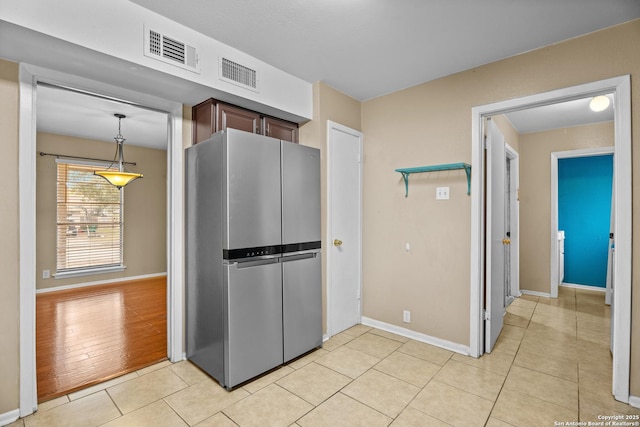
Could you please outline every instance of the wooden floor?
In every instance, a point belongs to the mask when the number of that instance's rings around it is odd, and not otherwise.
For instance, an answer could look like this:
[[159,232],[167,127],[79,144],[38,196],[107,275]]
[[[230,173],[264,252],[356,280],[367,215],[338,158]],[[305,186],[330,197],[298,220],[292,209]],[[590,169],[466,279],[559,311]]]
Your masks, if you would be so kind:
[[42,402],[98,383],[153,364],[166,358],[167,346],[166,277],[154,278],[38,294],[36,298],[36,358],[38,401]]

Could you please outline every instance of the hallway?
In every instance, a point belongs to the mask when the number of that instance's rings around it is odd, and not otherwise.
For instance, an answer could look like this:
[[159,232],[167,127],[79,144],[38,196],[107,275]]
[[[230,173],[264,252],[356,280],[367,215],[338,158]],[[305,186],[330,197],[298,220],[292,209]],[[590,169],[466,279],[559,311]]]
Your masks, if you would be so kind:
[[558,300],[523,295],[509,307],[504,329],[493,352],[476,359],[362,325],[358,325],[331,338],[319,349],[229,393],[189,362],[170,363],[166,361],[96,386],[43,403],[36,414],[16,422],[11,426],[195,426],[388,426],[554,426],[556,422],[599,421],[598,416],[624,415],[640,416],[640,410],[616,401],[611,396],[611,357],[609,351],[609,307],[604,305],[604,293],[561,287]]

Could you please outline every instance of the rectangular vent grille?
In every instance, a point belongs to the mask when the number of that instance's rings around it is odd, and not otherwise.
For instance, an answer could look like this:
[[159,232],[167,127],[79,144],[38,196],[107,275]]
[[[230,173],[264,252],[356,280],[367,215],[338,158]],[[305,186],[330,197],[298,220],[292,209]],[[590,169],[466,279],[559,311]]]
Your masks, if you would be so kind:
[[156,31],[145,28],[145,49],[144,54],[149,57],[199,73],[199,69],[198,52],[196,48],[174,38],[162,34]]
[[162,55],[166,58],[173,60],[182,64],[185,64],[185,44],[178,41],[165,36],[163,36],[163,42]]
[[161,55],[161,45],[162,47],[161,39],[161,35],[158,33],[154,31],[150,31],[150,41],[149,52],[152,54],[157,55]]
[[220,58],[220,79],[252,90],[257,92],[259,88],[258,87],[259,80],[257,71],[251,68],[242,65],[226,58]]

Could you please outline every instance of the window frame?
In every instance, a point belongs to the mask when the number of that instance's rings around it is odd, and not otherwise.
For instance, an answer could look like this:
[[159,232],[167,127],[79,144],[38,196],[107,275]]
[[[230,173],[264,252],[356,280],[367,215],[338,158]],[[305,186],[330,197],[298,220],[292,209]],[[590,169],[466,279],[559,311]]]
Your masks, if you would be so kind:
[[107,162],[86,161],[84,160],[57,158],[56,162],[55,217],[55,229],[56,272],[52,275],[55,279],[59,279],[124,271],[126,267],[124,264],[124,189],[116,190],[119,191],[119,208],[120,212],[119,225],[119,246],[120,258],[119,263],[113,264],[98,264],[81,267],[77,267],[59,268],[59,245],[60,240],[59,231],[60,225],[66,222],[59,222],[59,204],[61,203],[58,197],[59,168],[61,164],[73,166],[94,168],[96,170],[108,168],[111,164]]

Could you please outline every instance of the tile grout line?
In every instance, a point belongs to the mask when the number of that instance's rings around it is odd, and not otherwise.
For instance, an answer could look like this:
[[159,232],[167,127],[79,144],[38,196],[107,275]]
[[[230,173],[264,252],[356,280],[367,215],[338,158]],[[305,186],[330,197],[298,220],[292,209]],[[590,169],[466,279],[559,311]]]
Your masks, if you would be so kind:
[[[393,419],[395,421],[411,404],[420,394],[434,379],[446,364],[450,361],[453,356],[452,353],[442,365],[437,365],[439,366],[438,370],[434,373],[424,385],[420,387],[420,391],[411,399]],[[443,420],[431,414],[424,412],[417,408],[413,408],[424,414],[428,416],[439,420],[446,424],[451,425]],[[401,352],[399,353],[406,354],[412,357],[416,357],[405,353]],[[435,364],[434,362],[427,361],[427,362]],[[425,359],[418,358],[417,359],[423,360]],[[400,346],[396,351],[399,351]]]
[[574,313],[576,324],[576,354],[577,364],[576,368],[577,370],[576,374],[577,382],[577,411],[578,421],[581,420],[580,401],[580,363],[578,339],[578,296],[576,292],[573,292],[574,298],[574,302],[575,308]]
[[[521,345],[525,335],[534,313],[539,303],[536,301],[534,309],[532,312],[531,317],[528,322],[522,337],[520,338],[517,350],[512,360],[503,382],[500,388],[500,390],[494,401],[486,421],[484,425],[488,423],[491,418],[496,405],[501,395],[504,390],[504,387],[507,381],[509,373],[510,373],[513,366],[514,366],[515,360],[520,350]],[[506,421],[496,417],[495,418],[512,426],[512,424]]]

